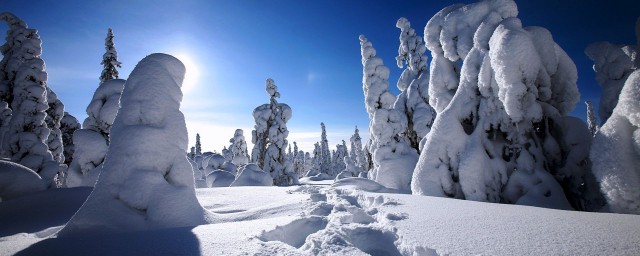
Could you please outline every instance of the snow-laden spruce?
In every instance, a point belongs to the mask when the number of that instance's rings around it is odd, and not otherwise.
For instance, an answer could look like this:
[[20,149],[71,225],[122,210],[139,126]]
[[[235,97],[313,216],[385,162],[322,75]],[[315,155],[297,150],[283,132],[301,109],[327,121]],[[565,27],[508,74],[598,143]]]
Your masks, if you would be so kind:
[[188,144],[188,136],[184,117],[179,109],[182,98],[181,85],[184,78],[185,67],[179,60],[169,55],[156,53],[146,57],[137,64],[129,77],[121,98],[121,106],[111,131],[111,139],[103,170],[93,191],[85,203],[60,232],[58,236],[76,236],[94,233],[120,232],[201,225],[208,222],[209,215],[200,205],[196,197],[191,166],[185,155]]
[[75,131],[81,128],[79,121],[73,116],[67,112],[65,112],[60,122],[60,129],[62,136],[63,150],[65,162],[66,165],[70,165],[73,159],[73,155],[75,150],[75,147],[73,143],[73,135]]
[[590,154],[593,164],[593,172],[596,177],[607,200],[611,212],[640,214],[640,70],[635,70],[627,79],[620,94],[617,104],[609,118],[599,130],[594,139]]
[[395,25],[401,29],[400,40],[400,44],[396,58],[398,67],[402,68],[406,62],[406,67],[402,73],[397,83],[397,87],[401,92],[394,104],[394,108],[406,115],[407,119],[407,126],[404,135],[409,141],[409,145],[419,153],[422,149],[425,142],[423,139],[430,130],[436,114],[435,110],[429,105],[429,71],[427,68],[427,58],[424,54],[426,50],[426,46],[421,37],[417,35],[406,18],[400,18]]
[[332,173],[336,173],[336,176],[345,169],[345,165],[344,158],[349,156],[348,155],[348,149],[344,140],[342,140],[342,144],[338,144],[337,143],[335,152],[332,157]]
[[326,132],[326,128],[323,122],[321,122],[321,129],[320,152],[320,172],[329,175],[332,179],[336,174],[332,168],[332,159]]
[[2,146],[5,156],[10,158],[12,162],[21,164],[33,170],[41,176],[44,180],[53,182],[58,170],[58,163],[54,160],[47,144],[50,132],[45,121],[46,111],[49,107],[47,100],[47,74],[45,70],[45,63],[40,57],[42,52],[41,41],[36,29],[28,28],[26,24],[14,15],[10,13],[1,13],[0,19],[5,21],[10,25],[7,34],[7,42],[0,48],[4,58],[0,63],[2,76],[0,80],[0,97],[7,105],[2,104],[4,118],[7,114],[6,105],[11,109],[11,117],[4,129]]
[[[589,133],[584,122],[567,116],[579,99],[576,83],[577,73],[575,65],[563,50],[554,42],[550,32],[540,27],[522,27],[516,4],[510,0],[492,0],[466,5],[454,5],[444,8],[430,20],[425,28],[425,41],[432,54],[430,86],[430,101],[438,113],[425,144],[413,176],[411,189],[414,194],[460,198],[479,201],[516,203],[567,209],[571,207],[592,210],[598,208],[596,188],[585,186],[588,177],[588,147]],[[462,68],[458,71],[457,66],[461,60]]]
[[202,155],[201,140],[199,133],[197,133],[196,136],[195,148],[195,152],[196,156],[198,155]]
[[234,133],[234,137],[230,141],[231,145],[228,150],[231,152],[231,156],[232,160],[231,161],[234,165],[238,166],[249,163],[249,158],[248,154],[246,141],[242,129],[236,129]]
[[113,79],[100,83],[94,94],[92,99],[86,110],[88,116],[83,123],[83,129],[77,130],[73,135],[73,142],[75,149],[73,156],[73,160],[69,166],[66,179],[66,186],[70,187],[85,186],[94,186],[98,176],[100,174],[110,140],[110,131],[120,107],[120,98],[126,81],[121,79]]
[[363,70],[363,88],[365,99],[365,105],[371,121],[369,127],[370,141],[369,150],[372,156],[373,167],[370,171],[368,177],[387,187],[405,191],[409,190],[413,170],[418,157],[416,150],[410,147],[407,139],[402,134],[407,130],[407,115],[403,112],[392,107],[396,97],[388,89],[389,70],[383,63],[381,58],[376,56],[376,52],[371,43],[361,34],[360,39]]
[[590,133],[591,133],[594,137],[597,132],[599,128],[599,126],[595,115],[595,111],[594,111],[592,102],[587,100],[585,102],[587,109],[587,122]]
[[270,103],[259,106],[253,111],[253,116],[256,123],[252,132],[252,141],[254,145],[252,152],[252,162],[257,164],[259,168],[270,174],[275,185],[288,185],[297,183],[297,177],[292,171],[290,162],[285,161],[286,149],[288,144],[287,137],[289,133],[286,124],[292,115],[291,108],[286,104],[277,102],[276,97],[277,99],[280,95],[273,80],[269,78],[266,81],[266,89],[267,93],[270,97]]
[[351,144],[350,153],[350,157],[354,162],[354,164],[360,168],[360,172],[364,172],[368,171],[367,169],[367,165],[364,152],[363,151],[362,141],[357,127],[356,125],[354,133],[351,137],[350,140]]
[[590,154],[593,165],[593,172],[596,178],[612,212],[640,214],[640,96],[640,60],[637,56],[640,48],[640,17],[636,23],[637,46],[618,46],[603,42],[591,44],[586,51],[587,55],[594,61],[594,68],[597,80],[603,88],[603,93],[601,99],[600,115],[604,123],[595,135]]
[[64,115],[64,104],[60,101],[55,93],[48,87],[46,88],[47,94],[47,100],[49,108],[46,111],[47,116],[45,117],[45,121],[50,131],[47,141],[47,143],[49,150],[52,154],[54,160],[60,164],[64,164],[65,160],[61,129],[61,121]]
[[100,76],[100,82],[102,83],[109,80],[114,79],[118,79],[119,75],[117,68],[120,68],[122,63],[118,61],[117,54],[114,44],[113,40],[114,36],[113,32],[110,27],[108,30],[107,36],[105,39],[105,48],[106,52],[103,54],[103,58],[101,63],[103,66],[103,70]]

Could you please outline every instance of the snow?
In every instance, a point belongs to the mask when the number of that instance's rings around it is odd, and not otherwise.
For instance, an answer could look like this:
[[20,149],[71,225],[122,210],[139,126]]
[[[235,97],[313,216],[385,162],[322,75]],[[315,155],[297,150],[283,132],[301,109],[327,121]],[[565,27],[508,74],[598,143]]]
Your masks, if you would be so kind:
[[47,182],[43,181],[39,175],[32,170],[22,165],[4,160],[0,160],[0,202],[32,194],[47,189],[48,185]]
[[256,164],[251,163],[240,167],[236,178],[230,186],[270,186],[273,184],[273,180],[270,174],[260,169]]
[[227,187],[231,185],[235,179],[235,175],[233,173],[226,171],[221,170],[217,170],[210,173],[206,176],[206,183],[207,187]]
[[147,230],[165,228],[195,226],[209,222],[212,218],[199,204],[195,195],[193,171],[185,153],[187,149],[188,138],[184,116],[179,109],[182,98],[181,86],[185,70],[184,65],[177,59],[167,54],[151,54],[140,61],[133,70],[124,88],[121,99],[121,107],[111,129],[110,143],[101,174],[92,193],[85,203],[64,228],[59,232],[59,236],[80,236],[90,233],[104,233]]
[[[487,203],[414,195],[367,192],[356,188],[375,190],[376,185],[362,179],[352,178],[350,183],[327,187],[323,185],[308,185],[296,187],[236,187],[201,189],[195,190],[200,204],[221,218],[219,223],[181,228],[166,228],[117,234],[96,234],[79,238],[47,236],[64,224],[60,219],[79,207],[89,188],[59,189],[52,193],[42,193],[0,203],[0,222],[9,224],[11,220],[22,220],[2,233],[0,240],[1,255],[29,255],[38,254],[71,255],[100,253],[105,255],[176,254],[201,255],[363,255],[367,253],[375,255],[637,255],[640,250],[640,216],[555,210],[535,207]],[[42,202],[50,202],[50,214],[43,214],[37,206]]]

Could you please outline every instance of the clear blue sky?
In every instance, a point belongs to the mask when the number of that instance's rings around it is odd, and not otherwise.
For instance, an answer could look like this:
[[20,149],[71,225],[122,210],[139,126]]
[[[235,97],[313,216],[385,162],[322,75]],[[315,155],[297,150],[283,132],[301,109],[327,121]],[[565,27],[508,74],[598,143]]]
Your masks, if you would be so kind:
[[[253,124],[252,109],[269,101],[263,83],[268,76],[274,79],[282,95],[279,101],[289,104],[293,110],[293,118],[289,121],[290,141],[298,141],[302,149],[311,150],[313,142],[320,140],[320,121],[326,124],[332,147],[343,139],[348,140],[356,124],[365,135],[368,123],[362,92],[362,72],[358,34],[366,35],[391,71],[390,86],[396,93],[395,82],[401,71],[395,64],[399,31],[394,25],[399,17],[407,17],[419,34],[423,33],[424,24],[438,11],[449,4],[471,1],[281,1],[234,1],[194,0],[176,1],[104,0],[100,1],[0,0],[0,11],[10,11],[38,30],[43,42],[43,58],[46,62],[50,85],[66,105],[66,110],[82,121],[86,116],[85,110],[98,83],[107,28],[113,28],[119,58],[123,65],[120,70],[121,78],[126,78],[137,62],[150,53],[163,52],[176,55],[185,62],[191,82],[186,89],[182,109],[186,117],[192,145],[197,131],[203,137],[203,151],[221,150],[228,142],[236,128],[243,128],[248,142]],[[523,26],[542,26],[550,30],[555,40],[577,64],[579,75],[579,87],[583,100],[598,102],[600,91],[591,68],[592,63],[583,53],[588,43],[604,40],[616,43],[635,44],[634,22],[640,13],[640,1],[571,1],[517,1]],[[573,114],[580,117],[585,115],[584,103],[579,103]],[[0,33],[5,34],[6,25],[0,25]]]

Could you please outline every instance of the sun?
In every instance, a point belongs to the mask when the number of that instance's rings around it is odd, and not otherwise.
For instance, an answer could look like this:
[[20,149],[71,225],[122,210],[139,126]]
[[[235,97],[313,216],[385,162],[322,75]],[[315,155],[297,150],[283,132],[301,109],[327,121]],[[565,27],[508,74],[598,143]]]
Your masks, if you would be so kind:
[[184,65],[186,69],[185,76],[182,86],[182,90],[183,94],[185,94],[191,91],[198,86],[199,79],[200,73],[197,65],[193,58],[189,54],[183,53],[174,54],[174,56],[180,60]]

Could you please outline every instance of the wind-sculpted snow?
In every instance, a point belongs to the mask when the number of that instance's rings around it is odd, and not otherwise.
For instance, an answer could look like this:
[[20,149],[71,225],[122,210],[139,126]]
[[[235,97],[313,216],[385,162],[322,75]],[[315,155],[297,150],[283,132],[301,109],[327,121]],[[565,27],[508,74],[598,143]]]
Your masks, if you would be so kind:
[[[414,194],[451,197],[482,201],[529,204],[568,209],[567,196],[572,206],[578,208],[591,204],[588,195],[596,188],[579,186],[566,180],[588,180],[586,166],[577,164],[586,159],[585,155],[571,152],[583,152],[588,149],[588,144],[582,144],[578,147],[566,142],[565,136],[569,136],[569,128],[563,125],[586,126],[582,123],[564,122],[564,116],[572,110],[579,99],[576,67],[563,50],[554,42],[550,32],[540,27],[523,28],[514,2],[509,0],[485,1],[467,5],[456,5],[445,8],[433,17],[425,28],[425,40],[433,56],[429,89],[430,101],[438,113],[430,132],[426,135],[424,147],[413,175],[411,188]],[[568,154],[576,157],[567,160]],[[596,182],[585,182],[593,186]]]
[[270,186],[273,184],[273,180],[270,174],[260,169],[256,164],[251,163],[240,167],[240,168],[238,173],[234,181],[229,186]]
[[167,54],[152,54],[140,61],[132,72],[125,86],[121,99],[121,107],[111,129],[110,143],[101,174],[92,193],[85,203],[69,222],[59,233],[59,237],[98,233],[121,232],[176,227],[195,226],[207,223],[209,216],[196,200],[193,173],[185,154],[188,141],[186,126],[183,114],[179,110],[182,97],[181,87],[185,70],[184,65],[177,59]]
[[0,160],[0,202],[9,200],[23,196],[33,194],[46,189],[48,185],[45,180],[44,182],[39,175],[27,167],[11,162],[3,160]]

